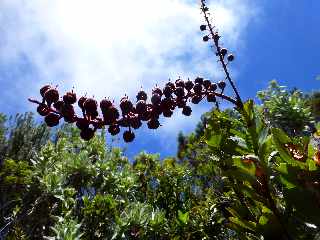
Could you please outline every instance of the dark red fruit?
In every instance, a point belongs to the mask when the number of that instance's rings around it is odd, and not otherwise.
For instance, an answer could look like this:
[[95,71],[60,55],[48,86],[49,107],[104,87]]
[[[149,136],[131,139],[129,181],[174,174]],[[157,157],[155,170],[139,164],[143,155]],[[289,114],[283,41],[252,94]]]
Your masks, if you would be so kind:
[[60,100],[56,102],[53,104],[53,106],[57,111],[61,111],[62,106],[64,105],[64,101]]
[[145,101],[143,100],[139,100],[136,104],[136,112],[139,114],[143,114],[147,109],[147,105]]
[[202,77],[198,77],[195,79],[195,83],[198,84],[203,84],[204,79]]
[[73,104],[77,101],[76,94],[76,92],[75,94],[72,90],[71,92],[67,92],[63,97],[63,101],[67,104]]
[[69,117],[74,116],[75,113],[74,108],[71,104],[65,104],[67,103],[63,104],[60,111],[63,117]]
[[191,80],[189,80],[185,82],[185,86],[186,90],[190,91],[193,87],[194,85],[194,84]]
[[223,57],[227,54],[228,50],[226,48],[222,48],[220,51],[220,53],[221,53]]
[[43,98],[45,96],[45,92],[51,88],[51,86],[50,85],[46,85],[44,86],[40,89],[40,93]]
[[190,116],[192,112],[192,110],[190,106],[185,106],[182,111],[182,113],[186,116]]
[[82,129],[80,133],[80,136],[83,140],[88,141],[94,137],[95,131],[94,129],[90,128],[84,128],[86,129]]
[[147,109],[140,117],[142,121],[147,121],[151,118],[152,114],[152,110],[151,109],[147,107]]
[[162,90],[158,87],[156,87],[152,90],[152,94],[156,94],[155,93],[161,96],[163,95],[163,94]]
[[182,99],[176,99],[176,104],[178,107],[179,108],[184,108],[182,107],[186,106],[186,100]]
[[220,81],[219,83],[218,81],[218,87],[222,90],[226,87],[226,83],[224,81]]
[[119,125],[115,124],[111,125],[110,125],[108,129],[108,132],[113,136],[117,135],[120,131],[120,129]]
[[173,112],[174,111],[169,110],[165,110],[164,112],[163,110],[163,115],[164,117],[168,117],[168,118],[172,116]]
[[41,116],[47,116],[50,112],[49,108],[45,105],[44,104],[40,104],[39,106],[38,104],[37,111]]
[[137,115],[135,116],[131,118],[130,117],[129,123],[130,121],[130,126],[135,129],[137,129],[141,127],[142,123],[138,116]]
[[170,87],[172,90],[172,92],[175,88],[175,84],[169,81],[169,82],[166,83],[166,86]]
[[123,97],[120,101],[120,107],[123,114],[127,114],[132,111],[133,107],[133,106],[132,102],[127,98],[129,97]]
[[137,99],[137,101],[142,100],[146,101],[147,100],[147,96],[146,91],[145,93],[142,89],[141,91],[139,91],[136,97]]
[[205,42],[209,41],[209,35],[208,37],[207,35],[203,37],[203,41]]
[[111,101],[108,99],[104,99],[100,101],[100,108],[102,112],[106,111],[107,109],[113,105]]
[[200,29],[201,31],[205,31],[207,26],[205,25],[200,25]]
[[113,106],[109,108],[103,113],[105,124],[109,125],[113,123],[118,119],[120,115],[118,109]]
[[207,101],[210,102],[216,102],[216,97],[214,93],[209,93],[207,96]]
[[184,88],[182,87],[177,87],[175,90],[175,95],[178,97],[183,97],[185,93],[184,92]]
[[209,89],[209,90],[214,92],[215,91],[216,91],[218,87],[216,83],[212,83]]
[[87,98],[89,99],[86,99],[83,105],[86,112],[90,114],[95,112],[96,110],[97,112],[97,101],[92,98]]
[[60,116],[58,114],[54,113],[51,113],[47,115],[44,119],[48,127],[53,127],[58,125],[59,124]]
[[185,82],[181,79],[177,79],[175,83],[176,87],[179,87],[184,88],[185,86]]
[[202,85],[198,83],[196,83],[193,88],[194,92],[197,94],[201,94],[202,90]]
[[172,88],[168,86],[165,86],[163,90],[163,93],[167,99],[168,98],[171,97],[171,96],[173,92]]
[[153,118],[149,120],[147,124],[148,128],[151,129],[155,129],[159,128],[160,124],[159,120],[154,118]]
[[152,105],[153,104],[155,105],[160,104],[161,100],[161,96],[159,94],[155,93],[154,93],[151,98]]
[[234,60],[234,55],[230,54],[229,54],[227,58],[228,61],[231,62]]
[[210,89],[211,85],[211,81],[209,80],[204,80],[203,83],[203,87],[204,85],[205,89]]
[[90,123],[89,122],[87,119],[83,118],[78,118],[76,122],[76,126],[81,130],[86,129],[88,128]]
[[44,97],[48,104],[50,104],[58,101],[59,99],[59,93],[57,89],[49,88],[51,89],[49,89],[45,92]]
[[131,131],[128,130],[123,133],[123,138],[125,142],[132,142],[134,140],[135,136],[135,134]]
[[191,100],[191,101],[193,104],[197,104],[202,100],[202,96],[200,95],[194,95]]
[[130,123],[129,125],[129,119],[127,118],[120,118],[117,122],[119,126],[124,127],[129,127]]
[[84,107],[84,103],[87,99],[87,98],[83,96],[79,98],[81,99],[78,100],[78,105],[82,110]]
[[162,100],[160,106],[163,112],[164,111],[169,110],[173,110],[175,106],[175,103],[173,99],[169,98],[165,98],[163,99]]

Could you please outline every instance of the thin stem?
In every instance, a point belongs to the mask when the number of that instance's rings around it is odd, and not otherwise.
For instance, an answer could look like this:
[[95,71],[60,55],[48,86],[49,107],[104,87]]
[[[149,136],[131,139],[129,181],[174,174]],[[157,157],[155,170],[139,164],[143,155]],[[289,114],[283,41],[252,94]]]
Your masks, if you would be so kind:
[[206,8],[207,8],[205,4],[205,0],[201,0],[201,9],[204,15],[204,17],[208,27],[217,52],[217,54],[219,57],[219,61],[221,62],[226,78],[229,82],[236,96],[238,103],[239,104],[235,104],[241,107],[239,108],[243,108],[243,103],[241,99],[240,95],[233,81],[227,68],[227,65],[224,60],[224,56],[221,52],[221,49],[219,45],[219,37],[217,33],[215,33],[209,19]]

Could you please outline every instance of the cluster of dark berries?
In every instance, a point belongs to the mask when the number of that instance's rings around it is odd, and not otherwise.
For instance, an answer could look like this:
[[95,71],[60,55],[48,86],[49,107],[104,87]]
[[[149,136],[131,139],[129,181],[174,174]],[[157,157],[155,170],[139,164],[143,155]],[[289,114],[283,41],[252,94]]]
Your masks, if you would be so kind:
[[228,62],[232,62],[234,59],[234,55],[232,54],[228,54],[228,50],[225,48],[223,48],[219,47],[219,42],[220,36],[218,32],[216,31],[214,31],[214,26],[212,26],[210,22],[208,17],[209,15],[208,10],[209,12],[209,8],[206,5],[204,0],[202,0],[201,3],[201,10],[204,15],[205,19],[207,24],[204,24],[200,25],[200,30],[204,32],[208,32],[209,33],[202,37],[204,42],[208,42],[211,38],[213,40],[214,44],[217,48],[217,50],[216,55],[225,59],[226,56],[228,61]]
[[[137,129],[141,127],[143,122],[146,122],[149,129],[156,129],[160,127],[159,117],[162,115],[165,117],[171,117],[175,108],[181,108],[184,115],[189,116],[193,113],[189,103],[198,104],[202,99],[206,98],[208,102],[215,102],[217,97],[221,97],[226,99],[230,98],[222,94],[223,90],[227,84],[223,81],[213,83],[198,76],[194,81],[178,79],[174,82],[168,81],[164,88],[156,87],[152,89],[152,93],[149,97],[146,92],[141,89],[136,96],[136,102],[132,102],[126,95],[120,101],[119,107],[116,106],[114,102],[106,98],[102,100],[98,103],[95,99],[84,96],[77,99],[76,93],[72,91],[65,93],[61,98],[57,89],[49,85],[44,86],[39,90],[43,101],[28,99],[32,102],[38,104],[37,111],[41,116],[44,116],[44,120],[49,127],[57,126],[62,118],[69,123],[75,123],[77,127],[81,130],[80,135],[83,140],[90,140],[94,135],[96,130],[106,126],[108,127],[108,132],[113,136],[120,134],[120,128],[126,128],[123,134],[123,138],[125,142],[130,142],[134,140],[135,136],[133,129]],[[77,116],[73,106],[77,102],[82,112],[82,116]]]

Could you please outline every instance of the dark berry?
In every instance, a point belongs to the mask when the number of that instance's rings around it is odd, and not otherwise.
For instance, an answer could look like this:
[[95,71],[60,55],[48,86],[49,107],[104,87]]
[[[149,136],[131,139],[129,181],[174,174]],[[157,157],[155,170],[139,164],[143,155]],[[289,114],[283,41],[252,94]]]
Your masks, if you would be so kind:
[[224,57],[227,53],[228,52],[226,48],[222,48],[220,51],[221,55]]
[[141,121],[137,115],[135,116],[131,118],[130,117],[129,123],[130,121],[130,126],[135,129],[136,129],[140,128],[142,124]]
[[174,111],[169,110],[165,110],[164,112],[163,110],[163,115],[164,117],[168,117],[168,118],[172,116],[173,112]]
[[142,89],[141,91],[139,91],[136,97],[137,99],[137,101],[142,100],[146,101],[147,100],[147,96],[146,91],[145,93]]
[[160,106],[161,106],[162,111],[171,110],[173,110],[175,106],[175,103],[173,99],[169,98],[164,98],[161,102]]
[[113,106],[109,108],[103,113],[104,120],[106,125],[107,124],[109,125],[116,121],[119,117],[120,115],[118,109]]
[[84,140],[87,141],[93,138],[95,133],[95,130],[91,128],[84,128],[86,129],[82,129],[80,133],[80,137]]
[[77,101],[76,94],[76,92],[75,94],[72,90],[71,92],[67,92],[63,97],[63,101],[68,104],[73,104]]
[[45,99],[48,103],[49,104],[56,102],[59,100],[59,93],[57,89],[49,88],[51,89],[49,89],[45,92],[44,97]]
[[208,37],[207,35],[203,37],[203,41],[205,42],[209,41],[209,35]]
[[50,113],[50,109],[45,105],[44,104],[40,104],[39,106],[38,104],[37,111],[41,116],[46,116]]
[[186,116],[190,116],[192,112],[192,110],[190,106],[185,106],[182,111],[182,113]]
[[107,109],[113,105],[111,101],[110,100],[105,98],[106,99],[101,100],[100,103],[100,108],[102,112],[106,111]]
[[142,121],[147,121],[151,118],[152,114],[152,110],[151,109],[147,107],[147,109],[140,117]]
[[209,89],[209,90],[214,92],[215,91],[216,91],[218,87],[216,83],[212,83]]
[[89,99],[86,99],[83,105],[86,112],[89,113],[95,113],[93,112],[97,111],[97,101],[92,98],[87,98]]
[[154,93],[151,98],[151,100],[152,104],[156,105],[160,103],[161,101],[161,96],[159,94],[155,93]]
[[175,84],[169,81],[169,82],[166,83],[166,86],[170,87],[173,91],[175,88]]
[[64,101],[60,100],[56,102],[53,104],[53,106],[57,111],[61,111],[62,106],[64,105]]
[[110,125],[108,129],[108,132],[113,136],[117,135],[120,131],[120,129],[119,125],[115,124],[111,125]]
[[132,111],[133,107],[133,106],[132,102],[127,98],[129,97],[125,97],[121,99],[120,102],[120,107],[123,114],[127,114]]
[[176,106],[177,104],[178,108],[182,108],[186,106],[186,100],[182,99],[177,99],[176,102]]
[[202,85],[198,83],[196,83],[193,88],[194,92],[197,94],[201,94],[202,90]]
[[182,87],[177,87],[175,90],[175,95],[178,97],[183,97],[184,95],[184,88]]
[[224,81],[220,81],[219,83],[218,81],[218,87],[222,90],[226,87],[226,83]]
[[209,80],[204,80],[203,83],[203,87],[204,85],[205,89],[210,89],[211,85],[211,81]]
[[201,77],[197,77],[194,82],[197,84],[203,84],[204,79]]
[[79,98],[81,99],[78,100],[78,105],[82,110],[84,107],[84,103],[87,99],[87,98],[83,96]]
[[47,115],[44,120],[45,120],[46,123],[48,127],[53,127],[58,125],[59,124],[60,116],[58,114],[54,113],[51,113]]
[[167,99],[168,98],[171,97],[171,96],[173,92],[172,88],[168,86],[165,86],[163,90],[163,93]]
[[175,83],[176,87],[179,87],[184,88],[185,86],[185,84],[183,80],[181,79],[177,79]]
[[193,88],[194,84],[191,80],[189,80],[185,82],[185,87],[187,91],[189,91]]
[[202,96],[200,95],[194,95],[191,100],[191,101],[193,104],[197,104],[202,100]]
[[130,123],[129,125],[129,121],[128,118],[122,118],[117,121],[117,122],[119,126],[124,127],[129,127]]
[[159,128],[160,124],[159,120],[157,119],[152,118],[152,119],[149,120],[147,124],[148,128],[151,129],[155,129]]
[[45,92],[51,88],[51,86],[50,85],[46,85],[44,86],[40,89],[40,93],[43,98],[45,96]]
[[205,25],[200,25],[200,29],[201,31],[205,31],[207,26]]
[[209,93],[207,96],[207,101],[210,102],[216,102],[216,97],[214,93]]
[[152,91],[152,94],[156,93],[157,94],[161,96],[163,95],[161,94],[163,94],[161,89],[159,87],[155,87]]
[[136,104],[136,112],[139,114],[143,114],[147,109],[147,105],[145,101],[143,100],[139,100]]
[[125,142],[132,142],[134,140],[135,136],[135,134],[131,131],[128,130],[123,133],[123,138]]
[[234,55],[230,54],[229,54],[227,58],[228,61],[231,62],[234,60]]
[[60,111],[63,117],[69,117],[74,116],[75,113],[74,108],[71,104],[65,104],[67,103],[63,104],[61,108],[60,107]]
[[83,118],[78,118],[76,122],[76,126],[81,130],[86,129],[88,128],[90,123],[89,122],[87,119]]

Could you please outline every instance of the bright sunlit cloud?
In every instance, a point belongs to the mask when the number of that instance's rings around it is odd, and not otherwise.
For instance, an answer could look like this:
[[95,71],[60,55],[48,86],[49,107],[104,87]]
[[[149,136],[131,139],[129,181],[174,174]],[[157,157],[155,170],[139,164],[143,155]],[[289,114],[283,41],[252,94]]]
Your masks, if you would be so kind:
[[[141,86],[149,91],[155,84],[163,85],[169,78],[174,79],[180,76],[184,78],[200,75],[218,80],[222,73],[209,49],[208,44],[202,42],[202,36],[198,26],[203,22],[198,5],[198,1],[182,0],[124,0],[120,1],[100,0],[1,0],[0,5],[0,66],[11,74],[0,74],[0,82],[12,87],[10,91],[3,90],[12,106],[11,112],[17,104],[16,96],[23,98],[30,96],[38,96],[38,90],[41,85],[48,83],[58,84],[63,92],[74,86],[77,93],[82,94],[94,95],[97,99],[108,96],[117,100],[126,93],[133,98]],[[217,1],[209,1],[215,23],[222,35],[224,44],[235,50],[243,39],[243,32],[254,12],[250,1],[238,0]],[[174,121],[169,125],[173,135],[181,129],[179,121],[169,120]],[[201,113],[197,113],[192,119],[197,122]],[[16,95],[12,96],[13,87]],[[14,82],[10,77],[14,76]],[[15,74],[10,73],[14,70]]]

